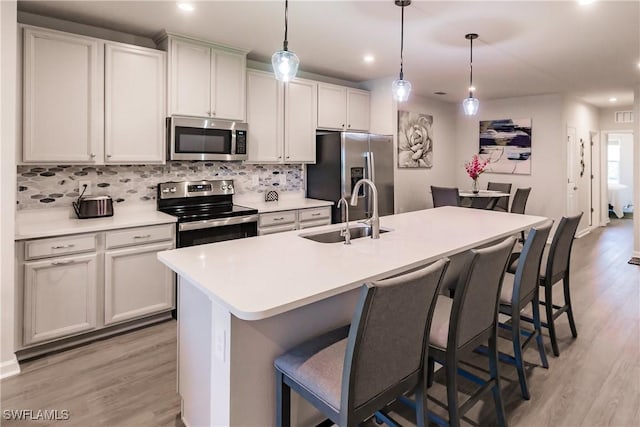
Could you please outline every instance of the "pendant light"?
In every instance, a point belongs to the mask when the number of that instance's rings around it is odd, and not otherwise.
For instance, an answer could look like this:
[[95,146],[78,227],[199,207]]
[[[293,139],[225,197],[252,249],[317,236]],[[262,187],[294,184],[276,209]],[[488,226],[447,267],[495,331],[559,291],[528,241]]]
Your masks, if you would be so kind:
[[473,85],[473,64],[472,66],[473,58],[472,54],[473,42],[474,39],[478,38],[478,34],[474,33],[470,33],[465,35],[465,39],[470,40],[470,76],[469,93],[469,97],[463,101],[463,107],[465,115],[469,115],[470,116],[475,115],[478,111],[479,103],[478,99],[473,96],[475,89]]
[[288,0],[285,0],[285,29],[283,46],[283,50],[275,52],[272,56],[272,64],[276,79],[280,81],[287,82],[294,78],[297,73],[299,64],[299,60],[296,54],[288,50],[287,29],[288,31]]
[[401,60],[400,67],[399,79],[395,80],[392,84],[392,90],[394,99],[398,102],[403,102],[407,100],[409,96],[411,89],[411,82],[404,80],[403,71],[403,40],[404,18],[404,7],[411,4],[411,0],[395,0],[395,4],[401,7],[402,11],[401,26],[401,49],[400,56]]

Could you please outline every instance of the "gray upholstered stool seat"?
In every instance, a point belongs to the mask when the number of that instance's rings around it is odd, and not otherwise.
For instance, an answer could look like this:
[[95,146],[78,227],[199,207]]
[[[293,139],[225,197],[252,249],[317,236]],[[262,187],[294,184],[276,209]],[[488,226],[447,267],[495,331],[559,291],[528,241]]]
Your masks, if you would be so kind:
[[274,364],[280,370],[291,378],[306,386],[309,390],[328,405],[339,412],[343,369],[349,328],[348,326],[330,332],[301,344],[275,360]]

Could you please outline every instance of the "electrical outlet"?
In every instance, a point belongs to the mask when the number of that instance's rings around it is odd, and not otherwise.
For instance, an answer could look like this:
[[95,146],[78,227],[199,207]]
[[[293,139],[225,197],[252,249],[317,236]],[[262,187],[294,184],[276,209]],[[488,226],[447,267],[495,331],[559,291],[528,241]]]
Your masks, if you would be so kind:
[[[92,182],[89,180],[79,180],[78,182],[79,190],[79,194],[82,194],[85,196],[93,194],[92,193]],[[86,184],[86,189],[83,194],[83,189]]]

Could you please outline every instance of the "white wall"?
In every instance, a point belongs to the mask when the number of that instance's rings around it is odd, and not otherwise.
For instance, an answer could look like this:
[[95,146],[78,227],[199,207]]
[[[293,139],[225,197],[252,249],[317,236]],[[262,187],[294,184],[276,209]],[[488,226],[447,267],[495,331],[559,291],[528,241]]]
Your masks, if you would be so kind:
[[[581,138],[585,143],[584,152],[585,172],[582,177],[576,176],[576,181],[579,210],[584,213],[578,228],[577,234],[579,235],[589,229],[589,218],[591,206],[594,206],[591,223],[596,226],[600,224],[599,209],[594,208],[601,205],[600,173],[600,163],[596,159],[600,159],[600,146],[598,138],[594,138],[595,143],[593,147],[593,166],[589,155],[590,145],[590,132],[598,132],[600,128],[600,112],[596,107],[572,97],[565,97],[563,118],[565,127],[572,127],[576,129],[576,140],[579,145]],[[593,203],[590,202],[590,187],[593,183]],[[588,172],[593,168],[594,179],[592,181]],[[580,157],[576,154],[576,162],[580,162]]]
[[[456,130],[456,105],[427,98],[411,95],[407,102],[399,104],[394,101],[391,94],[392,77],[383,79],[365,83],[364,86],[371,91],[371,133],[394,134],[394,169],[395,191],[395,212],[399,213],[424,209],[433,207],[431,195],[428,189],[430,185],[447,186],[455,186],[455,174],[451,165],[455,164]],[[433,140],[433,168],[397,168],[397,114],[398,110],[416,112],[433,116],[432,134]]]
[[17,7],[16,1],[0,1],[0,8],[0,132],[0,293],[1,297],[0,302],[1,320],[0,327],[0,378],[19,373],[19,367],[15,358],[14,351],[14,270],[15,259],[14,248],[16,169],[15,163],[16,117],[16,76],[17,72],[16,63]]
[[512,182],[512,193],[519,187],[532,187],[525,213],[558,219],[565,214],[565,184],[566,180],[565,141],[565,132],[562,121],[563,101],[561,95],[541,95],[481,101],[478,115],[471,117],[464,116],[460,108],[458,110],[456,139],[457,143],[456,160],[451,166],[454,170],[457,186],[466,190],[471,187],[471,180],[465,172],[464,165],[479,150],[479,121],[483,120],[531,118],[532,130],[532,138],[531,175],[520,175],[485,173],[479,177],[479,188],[486,188],[487,182]]
[[634,126],[634,123],[615,123],[614,116],[616,111],[633,111],[633,105],[628,105],[624,106],[619,106],[599,109],[599,127],[601,131],[622,130],[633,130]]

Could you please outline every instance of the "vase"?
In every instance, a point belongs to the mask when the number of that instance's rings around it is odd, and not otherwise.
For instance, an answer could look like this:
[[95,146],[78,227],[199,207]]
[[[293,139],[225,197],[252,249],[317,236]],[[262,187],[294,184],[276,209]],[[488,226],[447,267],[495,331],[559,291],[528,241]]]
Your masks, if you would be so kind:
[[479,193],[477,179],[473,179],[472,186],[472,190],[473,194],[477,194]]

